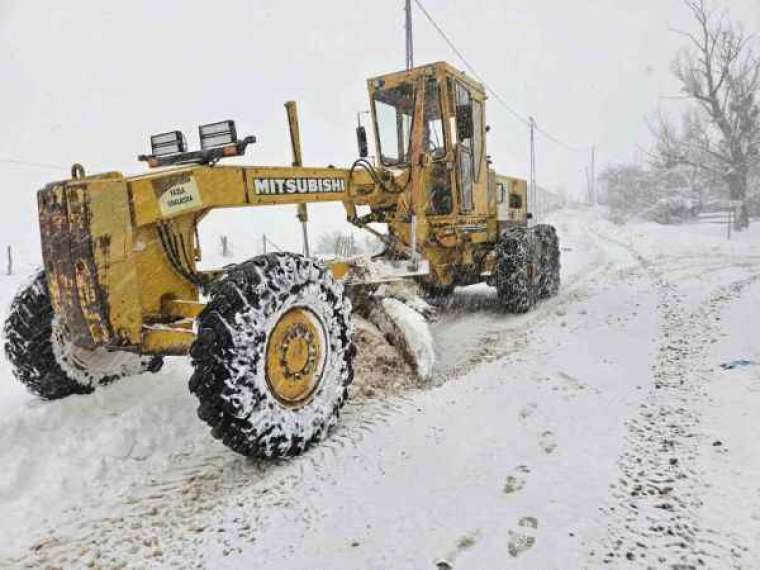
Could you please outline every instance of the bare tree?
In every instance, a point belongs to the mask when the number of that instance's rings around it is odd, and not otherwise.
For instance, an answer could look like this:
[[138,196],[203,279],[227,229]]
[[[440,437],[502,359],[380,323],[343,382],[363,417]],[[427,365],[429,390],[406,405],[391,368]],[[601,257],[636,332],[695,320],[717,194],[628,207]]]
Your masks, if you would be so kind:
[[335,255],[341,257],[350,257],[361,254],[375,254],[380,252],[383,248],[383,243],[375,237],[371,235],[364,236],[364,240],[358,240],[354,234],[350,231],[337,229],[320,234],[317,238],[315,248],[315,252],[326,255]]
[[341,257],[350,257],[360,252],[360,249],[352,233],[339,230],[335,230],[322,234],[317,238],[315,252],[328,255],[335,255]]
[[680,51],[672,65],[673,72],[680,82],[683,95],[695,104],[694,110],[686,114],[680,131],[661,116],[656,125],[657,154],[664,165],[690,165],[704,170],[712,176],[719,175],[728,189],[729,199],[742,203],[736,225],[740,229],[749,225],[745,202],[750,172],[758,165],[760,138],[760,108],[756,97],[760,94],[760,57],[756,50],[756,38],[745,34],[740,25],[729,21],[724,13],[718,14],[707,7],[704,0],[684,0],[696,23],[694,31],[674,30],[689,40],[689,45]]

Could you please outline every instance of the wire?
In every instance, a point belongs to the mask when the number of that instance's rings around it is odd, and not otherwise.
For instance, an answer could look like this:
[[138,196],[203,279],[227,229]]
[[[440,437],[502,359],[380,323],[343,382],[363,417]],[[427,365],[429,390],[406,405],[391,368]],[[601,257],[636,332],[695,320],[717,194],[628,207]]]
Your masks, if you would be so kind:
[[421,3],[419,0],[414,0],[416,4],[430,23],[442,38],[477,80],[483,84],[491,93],[514,117],[527,126],[529,126],[529,120],[515,110],[501,98],[499,94],[493,91],[480,76],[473,66],[469,62],[453,42],[445,33]]
[[0,163],[15,164],[15,165],[26,166],[35,168],[39,168],[61,170],[68,170],[70,167],[45,163],[32,162],[28,161],[14,159],[4,158],[0,158]]
[[549,140],[571,152],[587,152],[592,147],[584,147],[572,145],[568,144],[557,138],[552,135],[537,124],[535,124],[536,131],[540,133]]
[[[531,121],[508,104],[504,98],[487,83],[465,57],[422,4],[420,0],[413,0],[429,22],[451,49],[458,57],[471,74],[485,87],[486,91],[496,99],[508,112],[525,126],[530,127]],[[586,152],[588,148],[568,144],[559,139],[537,125],[534,120],[534,128],[552,142],[572,152]]]
[[286,251],[276,243],[270,239],[270,238],[265,235],[263,237],[265,241],[266,242],[273,246],[274,246],[274,248],[281,252]]

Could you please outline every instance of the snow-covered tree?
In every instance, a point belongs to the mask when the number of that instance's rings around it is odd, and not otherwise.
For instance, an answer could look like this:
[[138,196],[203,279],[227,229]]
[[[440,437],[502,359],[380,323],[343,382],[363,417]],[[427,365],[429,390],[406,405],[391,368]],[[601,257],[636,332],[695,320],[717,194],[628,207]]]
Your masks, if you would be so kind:
[[622,164],[620,165],[610,165],[603,170],[599,178],[606,189],[607,199],[607,204],[615,218],[621,221],[644,210],[652,204],[656,199],[650,173],[642,165]]
[[678,128],[661,116],[656,125],[657,144],[656,151],[662,168],[686,165],[702,170],[710,177],[721,176],[730,199],[741,203],[736,227],[741,228],[748,226],[746,202],[750,175],[760,161],[760,106],[758,100],[760,93],[760,55],[755,37],[745,33],[739,24],[729,21],[725,14],[710,9],[703,0],[684,0],[696,23],[693,31],[676,31],[688,40],[688,45],[681,50],[673,62],[673,73],[680,82],[683,95],[694,104],[691,110],[684,115],[683,124]]

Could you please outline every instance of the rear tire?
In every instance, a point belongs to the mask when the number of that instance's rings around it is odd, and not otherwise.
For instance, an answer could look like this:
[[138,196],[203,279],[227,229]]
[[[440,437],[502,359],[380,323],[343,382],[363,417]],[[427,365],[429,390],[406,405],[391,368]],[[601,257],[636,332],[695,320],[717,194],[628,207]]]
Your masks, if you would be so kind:
[[546,224],[541,224],[534,227],[534,232],[538,240],[541,253],[540,256],[540,271],[538,287],[538,297],[542,299],[554,296],[558,293],[560,286],[560,256],[559,239],[556,230],[553,226]]
[[51,400],[65,397],[72,394],[89,394],[99,385],[107,384],[123,377],[149,371],[156,372],[162,367],[161,357],[145,357],[125,352],[109,352],[104,349],[89,350],[76,347],[65,338],[55,321],[55,316],[49,295],[45,273],[41,271],[34,276],[31,283],[21,289],[13,299],[4,328],[4,348],[6,356],[13,366],[13,373],[31,392],[42,398]]
[[513,313],[525,313],[532,309],[537,299],[537,264],[535,263],[536,245],[528,229],[523,227],[515,227],[507,230],[502,236],[496,247],[497,261],[494,281],[499,299],[506,310]]
[[322,439],[335,424],[347,396],[347,389],[353,378],[353,358],[355,350],[351,340],[351,303],[344,295],[343,286],[334,280],[328,270],[312,260],[294,254],[276,253],[257,257],[233,268],[211,288],[209,302],[198,318],[198,336],[190,351],[195,370],[188,385],[199,401],[198,416],[212,427],[212,434],[233,450],[244,455],[271,458],[297,455]]

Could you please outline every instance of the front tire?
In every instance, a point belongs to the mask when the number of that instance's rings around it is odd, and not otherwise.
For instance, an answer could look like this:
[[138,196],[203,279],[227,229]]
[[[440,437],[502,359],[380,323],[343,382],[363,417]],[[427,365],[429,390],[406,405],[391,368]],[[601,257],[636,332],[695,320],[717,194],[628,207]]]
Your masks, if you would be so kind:
[[77,347],[66,338],[57,324],[50,298],[45,273],[41,270],[32,279],[30,283],[19,291],[13,300],[4,327],[4,348],[6,356],[13,366],[14,375],[34,394],[48,400],[59,399],[70,395],[91,393],[97,386],[107,384],[120,378],[145,372],[156,372],[162,367],[161,357],[145,357],[125,352],[109,352],[101,348],[90,350]]
[[352,381],[354,348],[351,339],[351,303],[344,295],[343,286],[334,280],[328,270],[312,260],[294,254],[276,253],[257,257],[233,268],[211,288],[209,302],[198,319],[198,336],[190,351],[195,370],[188,385],[199,401],[198,416],[212,427],[212,434],[233,450],[244,455],[271,458],[297,455],[322,439],[335,424],[347,396],[347,388]]

